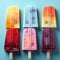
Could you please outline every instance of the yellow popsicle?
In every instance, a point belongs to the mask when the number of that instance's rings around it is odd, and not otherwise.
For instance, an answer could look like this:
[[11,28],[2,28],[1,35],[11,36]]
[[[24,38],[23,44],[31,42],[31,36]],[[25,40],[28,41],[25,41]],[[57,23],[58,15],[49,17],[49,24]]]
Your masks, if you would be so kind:
[[42,27],[45,27],[56,28],[56,21],[55,8],[52,6],[46,6],[43,8],[42,17]]
[[8,6],[6,17],[6,22],[5,27],[8,28],[20,28],[20,15],[19,8],[18,7],[10,6],[9,8]]

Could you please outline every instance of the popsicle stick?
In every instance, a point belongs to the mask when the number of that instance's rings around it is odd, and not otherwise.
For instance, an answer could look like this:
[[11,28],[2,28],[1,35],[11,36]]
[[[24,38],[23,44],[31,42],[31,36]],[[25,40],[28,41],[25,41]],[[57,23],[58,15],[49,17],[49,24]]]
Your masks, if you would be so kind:
[[9,55],[10,56],[10,60],[14,59],[13,58],[13,53],[11,51]]
[[47,58],[50,59],[50,51],[47,51]]
[[28,58],[31,59],[31,51],[28,51]]

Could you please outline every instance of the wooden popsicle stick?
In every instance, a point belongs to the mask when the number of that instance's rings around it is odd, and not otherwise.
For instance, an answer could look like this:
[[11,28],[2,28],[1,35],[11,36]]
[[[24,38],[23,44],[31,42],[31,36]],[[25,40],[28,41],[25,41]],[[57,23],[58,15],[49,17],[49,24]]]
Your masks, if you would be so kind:
[[10,59],[11,60],[13,59],[13,53],[11,52],[9,53]]
[[28,58],[31,59],[31,51],[28,51]]
[[47,51],[47,58],[50,59],[50,51]]

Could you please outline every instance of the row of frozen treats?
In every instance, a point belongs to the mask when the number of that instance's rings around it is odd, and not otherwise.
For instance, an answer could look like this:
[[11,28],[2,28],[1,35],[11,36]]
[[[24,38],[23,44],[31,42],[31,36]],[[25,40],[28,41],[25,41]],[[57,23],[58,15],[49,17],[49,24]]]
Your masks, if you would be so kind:
[[[6,20],[5,27],[8,28],[20,28],[21,18],[21,13],[19,8],[18,7],[10,6],[12,7],[8,7],[6,16]],[[27,6],[26,8],[25,6],[24,12],[24,16],[23,25],[22,23],[23,27],[38,27],[38,22],[39,18],[38,20],[39,15],[38,17],[39,13],[38,9],[34,6]],[[42,13],[42,17],[41,21],[42,19],[41,27],[44,28],[45,27],[56,28],[56,19],[55,8],[52,6],[45,6],[44,8],[43,6]],[[39,20],[39,22],[40,22],[40,21]]]

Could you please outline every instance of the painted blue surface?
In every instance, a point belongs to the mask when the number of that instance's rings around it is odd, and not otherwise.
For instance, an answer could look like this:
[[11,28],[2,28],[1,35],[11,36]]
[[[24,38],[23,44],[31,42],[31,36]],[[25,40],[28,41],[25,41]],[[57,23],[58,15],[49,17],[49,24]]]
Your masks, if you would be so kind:
[[[7,30],[4,28],[4,24],[5,24],[6,10],[8,6],[18,6],[21,9],[21,26],[22,26],[22,23],[24,19],[24,7],[25,7],[25,5],[36,5],[36,7],[38,8],[38,11],[39,11],[39,21],[40,21],[40,23],[41,23],[42,18],[41,17],[42,17],[42,7],[47,5],[51,5],[55,7],[56,10],[56,16],[58,17],[56,19],[57,19],[57,29],[55,29],[55,41],[56,41],[56,50],[52,52],[51,52],[51,60],[59,60],[60,59],[60,0],[0,0],[0,60],[9,60],[9,55],[4,50],[5,31]],[[37,42],[38,42],[38,50],[37,51],[32,52],[32,59],[31,60],[49,60],[46,58],[46,53],[43,52],[41,52],[41,50],[39,50],[40,47],[40,42],[41,42],[41,28],[37,30]],[[28,60],[28,58],[27,58],[27,53],[22,51],[21,46],[22,46],[22,43],[21,43],[22,42],[22,30],[23,28],[22,28],[20,33],[21,33],[21,40],[20,40],[20,52],[19,53],[14,53],[14,60]],[[40,24],[41,25],[41,24]]]

